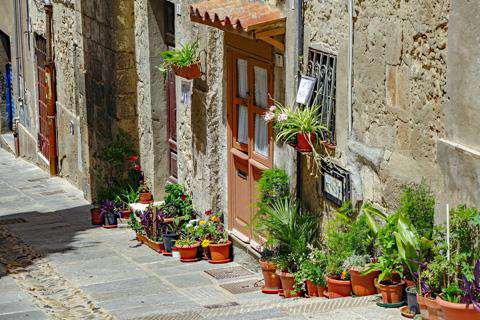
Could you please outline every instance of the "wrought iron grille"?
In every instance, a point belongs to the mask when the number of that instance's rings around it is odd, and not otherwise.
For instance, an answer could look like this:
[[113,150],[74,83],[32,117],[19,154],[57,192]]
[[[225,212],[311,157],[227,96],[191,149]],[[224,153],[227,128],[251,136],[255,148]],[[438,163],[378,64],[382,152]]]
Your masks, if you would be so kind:
[[332,54],[310,48],[308,62],[307,75],[317,79],[315,90],[310,101],[310,105],[317,104],[320,106],[320,115],[322,123],[326,126],[328,130],[326,139],[331,143],[335,145],[335,122],[336,100],[336,78],[337,56]]

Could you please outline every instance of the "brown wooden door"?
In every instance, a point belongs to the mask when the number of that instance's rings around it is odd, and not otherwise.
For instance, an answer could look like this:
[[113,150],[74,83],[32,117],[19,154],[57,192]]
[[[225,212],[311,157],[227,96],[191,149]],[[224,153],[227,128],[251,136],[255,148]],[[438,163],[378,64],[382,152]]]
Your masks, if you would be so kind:
[[229,218],[229,228],[242,240],[249,243],[252,239],[252,228],[251,224],[252,218],[256,211],[255,203],[257,202],[257,182],[264,170],[273,167],[273,144],[271,124],[266,123],[263,116],[271,104],[269,96],[273,96],[273,65],[269,62],[258,59],[254,56],[240,50],[228,49],[228,76],[229,82],[228,94],[229,112],[228,116],[229,132]]
[[50,148],[49,143],[49,132],[47,112],[48,104],[47,93],[48,87],[47,89],[46,72],[45,70],[46,66],[46,56],[47,44],[46,39],[36,34],[35,41],[35,51],[37,75],[38,106],[38,120],[39,125],[38,132],[38,146],[39,150],[46,160],[49,160],[49,152]]
[[169,181],[176,184],[178,178],[177,171],[178,170],[177,163],[177,136],[176,113],[176,99],[175,76],[173,72],[174,71],[170,71],[167,78],[167,111],[168,129],[169,161],[169,172],[170,176]]

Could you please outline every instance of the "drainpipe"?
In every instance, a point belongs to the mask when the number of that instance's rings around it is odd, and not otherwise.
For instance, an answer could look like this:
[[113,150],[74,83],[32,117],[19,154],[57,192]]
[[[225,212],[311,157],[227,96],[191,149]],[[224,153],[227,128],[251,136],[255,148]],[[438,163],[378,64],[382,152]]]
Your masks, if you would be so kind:
[[[304,30],[303,7],[303,0],[297,0],[297,44],[297,59],[296,63],[295,68],[297,79],[296,87],[298,88],[301,72],[299,64],[300,57],[303,57],[304,37]],[[302,154],[297,151],[297,159],[296,163],[297,169],[297,197],[300,201],[302,194]]]
[[49,164],[51,177],[58,174],[57,157],[57,148],[56,125],[56,83],[54,58],[53,47],[53,30],[52,21],[53,7],[51,3],[47,3],[44,7],[46,15],[46,24],[47,30],[46,35],[47,41],[46,70],[47,92],[48,101],[47,112],[47,116],[49,132]]
[[353,82],[353,43],[354,39],[353,22],[353,11],[354,5],[353,0],[348,0],[349,25],[349,33],[348,56],[348,93],[347,97],[348,119],[348,138],[350,139],[352,136],[353,119],[352,114],[352,107],[353,101],[352,103],[353,88],[352,90]]

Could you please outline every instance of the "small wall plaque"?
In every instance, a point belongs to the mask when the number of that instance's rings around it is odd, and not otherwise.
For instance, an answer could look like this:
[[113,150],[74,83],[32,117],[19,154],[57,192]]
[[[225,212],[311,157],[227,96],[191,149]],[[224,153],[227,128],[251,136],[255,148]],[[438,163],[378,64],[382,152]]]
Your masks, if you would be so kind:
[[349,172],[335,165],[322,162],[323,171],[322,186],[323,191],[325,198],[340,206],[345,202],[350,201],[350,176]]
[[309,102],[314,90],[316,82],[316,78],[311,77],[303,75],[302,74],[300,81],[298,89],[296,98],[296,102],[299,104],[307,105]]

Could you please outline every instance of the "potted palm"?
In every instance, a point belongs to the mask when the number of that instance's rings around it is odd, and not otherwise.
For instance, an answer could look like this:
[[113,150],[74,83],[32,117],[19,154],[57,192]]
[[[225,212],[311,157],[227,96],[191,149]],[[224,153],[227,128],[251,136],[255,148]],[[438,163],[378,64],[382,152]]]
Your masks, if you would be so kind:
[[288,106],[284,106],[277,102],[269,108],[271,109],[264,116],[266,121],[273,121],[273,127],[276,134],[276,140],[279,142],[284,142],[296,147],[297,151],[307,153],[312,152],[315,145],[318,141],[322,141],[326,127],[323,125],[319,116],[319,111],[320,107],[317,104],[310,107],[302,107],[292,108]]
[[200,64],[199,59],[199,49],[198,42],[197,41],[190,43],[184,43],[180,49],[169,50],[162,52],[161,56],[162,58],[162,62],[159,68],[165,76],[167,74],[168,70],[172,69],[176,75],[184,78],[190,80],[198,78],[201,76]]

